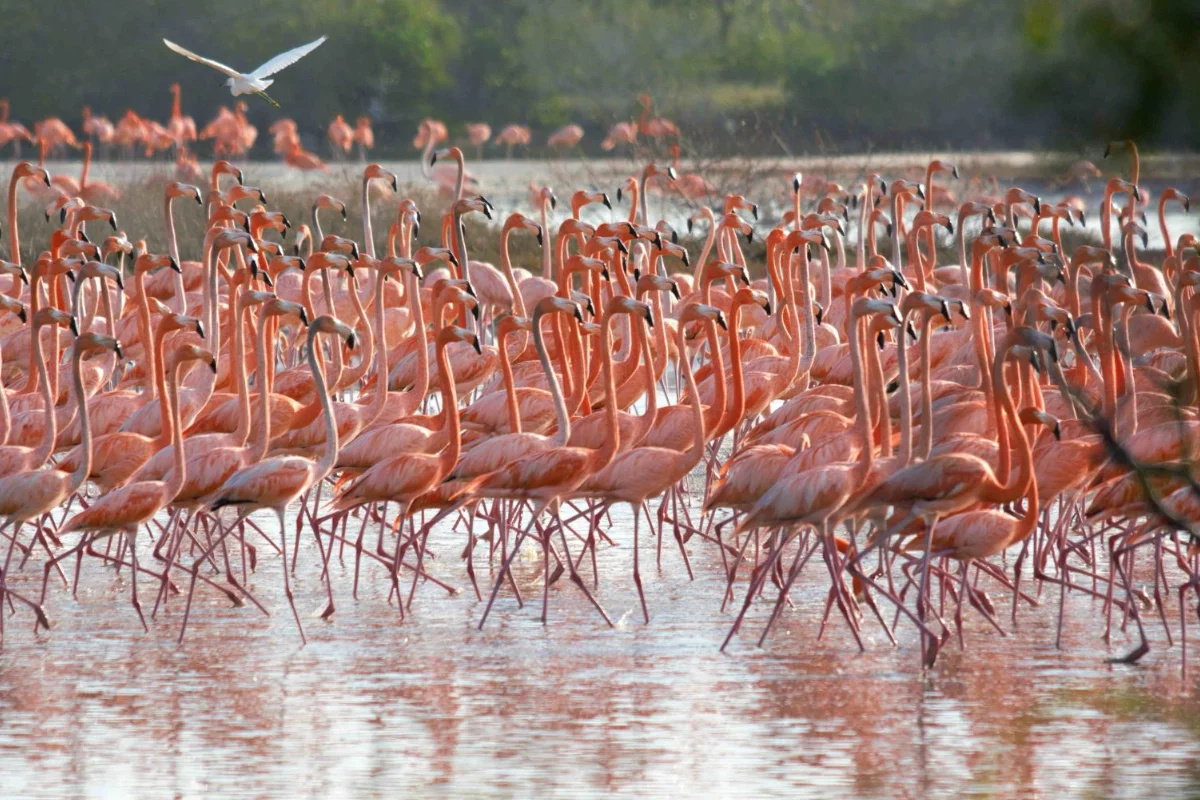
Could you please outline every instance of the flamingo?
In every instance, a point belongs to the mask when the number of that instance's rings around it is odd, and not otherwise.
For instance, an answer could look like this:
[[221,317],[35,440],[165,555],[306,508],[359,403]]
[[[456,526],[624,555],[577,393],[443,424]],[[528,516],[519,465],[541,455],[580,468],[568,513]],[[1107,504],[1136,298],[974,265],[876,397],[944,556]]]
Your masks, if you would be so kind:
[[[136,481],[103,495],[89,507],[73,516],[60,530],[61,534],[76,531],[84,533],[83,542],[47,563],[45,575],[47,579],[54,563],[81,549],[101,535],[121,533],[127,538],[132,565],[131,576],[131,602],[144,628],[148,630],[137,594],[137,533],[141,526],[153,519],[158,512],[172,502],[186,480],[186,464],[183,453],[182,424],[179,414],[179,379],[183,366],[194,361],[206,362],[215,375],[217,364],[211,352],[190,344],[182,344],[173,354],[168,366],[166,397],[171,409],[171,441],[175,455],[174,469],[166,481]],[[79,469],[85,469],[90,460],[86,454]],[[85,444],[85,454],[90,451],[91,441]]]
[[[233,473],[215,493],[209,505],[213,512],[229,505],[238,508],[238,522],[253,510],[261,508],[273,510],[278,518],[283,560],[287,564],[287,544],[284,529],[284,511],[287,506],[328,475],[335,462],[338,446],[337,430],[324,376],[316,360],[316,337],[320,334],[337,336],[353,349],[356,337],[353,329],[331,316],[324,315],[310,322],[306,339],[308,361],[322,406],[326,433],[321,458],[316,461],[299,456],[277,456],[258,461]],[[184,638],[199,570],[208,557],[235,527],[230,524],[222,530],[214,541],[190,568],[192,576],[179,640]],[[283,568],[285,592],[302,640],[306,639],[290,586],[289,569]]]

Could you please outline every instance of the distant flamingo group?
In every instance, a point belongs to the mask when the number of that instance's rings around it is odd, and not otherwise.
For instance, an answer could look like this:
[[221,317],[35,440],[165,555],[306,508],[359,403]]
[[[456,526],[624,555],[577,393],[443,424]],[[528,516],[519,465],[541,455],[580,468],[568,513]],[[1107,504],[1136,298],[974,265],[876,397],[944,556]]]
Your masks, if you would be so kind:
[[[36,627],[51,627],[45,600],[53,587],[77,590],[84,563],[103,562],[128,575],[131,604],[145,629],[174,604],[182,642],[193,614],[218,613],[195,599],[212,593],[270,615],[249,582],[264,552],[279,555],[284,593],[301,638],[307,635],[292,583],[303,573],[324,587],[323,619],[373,570],[402,619],[422,586],[457,592],[429,541],[453,538],[484,625],[503,595],[524,605],[522,571],[540,574],[540,619],[549,620],[552,586],[577,591],[611,625],[597,551],[623,548],[643,623],[653,619],[643,575],[645,536],[653,537],[659,570],[667,537],[689,577],[699,547],[718,565],[731,641],[763,604],[761,642],[806,589],[823,604],[821,631],[837,618],[860,648],[873,628],[932,663],[953,639],[965,646],[968,613],[998,632],[1053,590],[1060,596],[1058,642],[1068,593],[1094,599],[1107,636],[1133,625],[1137,646],[1118,660],[1137,661],[1150,649],[1153,616],[1186,663],[1187,623],[1200,604],[1200,493],[1192,460],[1200,448],[1200,244],[1190,233],[1171,239],[1165,209],[1191,201],[1174,187],[1160,193],[1156,212],[1167,252],[1159,259],[1146,252],[1145,193],[1135,144],[1115,143],[1111,154],[1131,159],[1129,178],[1108,177],[1092,241],[1068,246],[1063,229],[1087,225],[1077,202],[1049,203],[1019,187],[963,187],[966,199],[944,211],[957,167],[936,159],[910,179],[864,175],[850,187],[788,174],[790,208],[769,226],[752,198],[777,188],[752,185],[691,216],[705,236],[691,248],[649,210],[648,184],[671,180],[694,201],[717,190],[654,161],[615,187],[615,195],[581,188],[561,205],[550,187],[531,186],[530,206],[503,214],[473,189],[464,155],[437,120],[421,121],[415,141],[424,174],[445,187],[449,207],[431,223],[385,167],[364,167],[357,206],[321,193],[301,226],[271,208],[232,161],[217,160],[199,185],[171,181],[162,192],[167,252],[150,252],[143,231],[122,232],[114,209],[123,193],[87,179],[92,147],[126,141],[91,116],[78,182],[19,161],[8,182],[8,261],[0,261],[0,517],[3,521],[0,628],[26,610]],[[254,140],[233,110],[199,131],[179,113],[177,90],[170,146],[211,137],[233,155]],[[17,202],[25,194],[54,200],[60,222],[40,249],[22,250]],[[500,244],[498,265],[470,258],[464,219],[491,219]],[[370,150],[370,123],[337,118],[327,134],[335,151]],[[294,125],[280,120],[269,131],[284,159],[303,156]],[[203,237],[180,243],[175,213],[204,215]],[[645,100],[638,135],[676,137]],[[542,263],[514,264],[511,236],[535,239]],[[331,212],[345,221],[353,208],[362,233],[327,233]],[[391,218],[382,245],[372,225],[373,194]],[[35,135],[10,134],[50,151],[54,127],[43,121]],[[506,127],[495,141],[513,148],[529,141]],[[611,524],[613,506],[631,509],[629,528]],[[484,125],[467,130],[477,150],[491,137]],[[606,208],[606,222],[584,222],[584,207]],[[353,563],[349,588],[335,583],[347,556]],[[757,236],[766,247],[760,264],[745,245]],[[537,568],[518,560],[527,547],[538,549]],[[939,264],[942,249],[957,252],[958,264]]]

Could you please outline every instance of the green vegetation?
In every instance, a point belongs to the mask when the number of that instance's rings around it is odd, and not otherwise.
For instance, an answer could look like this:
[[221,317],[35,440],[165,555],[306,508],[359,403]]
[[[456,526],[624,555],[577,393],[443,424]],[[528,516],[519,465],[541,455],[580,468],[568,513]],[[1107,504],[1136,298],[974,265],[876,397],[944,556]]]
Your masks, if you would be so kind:
[[[719,152],[749,147],[761,152],[801,152],[920,147],[1046,147],[1134,134],[1148,144],[1191,146],[1190,132],[1200,120],[1200,7],[1194,0],[728,0],[374,0],[210,0],[201,7],[168,0],[58,0],[52,3],[0,0],[5,45],[0,50],[0,93],[11,98],[15,116],[25,122],[54,113],[76,125],[84,103],[115,119],[127,108],[161,119],[169,112],[168,85],[177,78],[183,85],[185,108],[202,123],[230,99],[217,78],[169,53],[158,41],[164,37],[248,69],[269,55],[325,32],[331,41],[282,78],[271,92],[311,137],[336,113],[372,116],[383,153],[403,154],[420,118],[431,114],[454,124],[485,119],[496,129],[510,122],[529,124],[539,144],[554,127],[576,121],[586,129],[585,147],[594,152],[612,122],[637,117],[636,95],[644,91],[705,150]],[[262,126],[275,112],[253,102],[251,118]]]

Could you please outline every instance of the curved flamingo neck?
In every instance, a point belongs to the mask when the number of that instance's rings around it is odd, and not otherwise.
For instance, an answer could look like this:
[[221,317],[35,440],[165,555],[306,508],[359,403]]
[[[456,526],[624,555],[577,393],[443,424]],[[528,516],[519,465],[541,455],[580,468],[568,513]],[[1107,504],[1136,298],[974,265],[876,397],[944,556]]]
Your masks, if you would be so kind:
[[247,449],[250,462],[260,462],[266,455],[270,438],[270,414],[271,394],[267,360],[267,331],[269,316],[264,309],[260,316],[257,324],[256,341],[256,383],[258,387],[259,401],[255,416],[255,424],[252,429],[252,437]]
[[[693,438],[687,453],[693,464],[698,463],[704,456],[705,446],[707,441],[704,415],[701,405],[700,397],[693,373],[690,359],[686,357],[686,353],[684,337],[684,325],[680,324],[677,333],[678,338],[677,345],[681,355],[680,359],[685,383],[689,394]],[[715,327],[715,323],[709,321],[707,325]],[[720,358],[718,351],[715,358]]]
[[506,344],[506,336],[501,336],[496,344],[499,356],[505,395],[507,416],[510,433],[521,433],[522,429],[518,401],[511,364]]
[[857,466],[857,477],[859,481],[870,472],[874,456],[873,431],[862,362],[860,328],[858,315],[852,311],[848,323],[850,357],[853,371],[857,419],[862,448]]
[[514,311],[520,316],[527,316],[526,307],[513,273],[509,248],[509,238],[513,229],[505,227],[500,236],[500,243],[501,269],[513,298]]
[[[714,392],[712,404],[704,409],[704,420],[705,430],[710,433],[715,433],[723,420],[728,399],[728,392],[726,381],[724,360],[721,351],[716,322],[710,321],[706,325],[706,333],[712,367]],[[688,359],[686,351],[681,349],[680,353],[681,359]]]
[[308,335],[308,359],[314,382],[316,395],[321,404],[325,431],[325,437],[320,461],[318,462],[314,481],[323,480],[335,463],[339,447],[338,430],[325,378],[321,373],[314,354],[316,347],[315,341],[317,329],[311,328]]
[[[7,217],[9,236],[10,240],[9,245],[10,261],[20,267],[21,259],[18,230],[17,193],[18,183],[20,179],[17,174],[17,170],[14,171],[9,183],[7,203],[8,201]],[[20,283],[15,277],[9,294],[17,300],[20,296]]]
[[[82,379],[82,351],[77,347],[72,359],[72,380],[76,401],[80,416],[81,436],[81,457],[76,469],[70,476],[69,493],[73,493],[83,486],[91,471],[93,443],[89,410]],[[50,430],[53,430],[53,409],[50,416]],[[51,439],[55,438],[52,432]]]
[[363,242],[364,252],[369,256],[375,258],[375,248],[369,198],[369,190],[370,178],[364,177],[362,181],[361,197],[362,201],[362,208]]
[[[40,382],[39,387],[43,404],[44,420],[43,435],[38,447],[34,454],[34,463],[38,465],[44,464],[53,453],[57,435],[55,398],[47,372],[48,368],[43,356],[40,333],[43,326],[38,326],[33,329],[33,338],[31,346]],[[86,399],[83,394],[82,377],[79,377],[78,392],[77,397],[85,399],[81,402],[86,406]],[[81,375],[80,358],[74,358],[73,365],[76,374]],[[58,329],[56,325],[49,325],[53,337],[58,337]]]
[[448,474],[458,461],[461,450],[461,436],[460,419],[457,403],[457,392],[448,354],[446,350],[446,342],[439,336],[437,343],[437,354],[440,382],[443,400],[443,428],[447,436],[447,445],[440,454],[440,465],[443,475]]
[[168,377],[166,394],[163,399],[164,404],[169,402],[171,422],[169,426],[173,453],[173,473],[164,493],[166,497],[173,499],[181,490],[186,480],[186,455],[183,443],[179,383],[184,361],[180,360],[175,364]]
[[544,372],[555,410],[557,426],[553,442],[558,447],[565,447],[570,437],[571,429],[570,418],[560,385],[547,353],[540,323],[545,313],[540,308],[535,310],[532,322],[534,345]]
[[409,275],[406,279],[406,291],[415,332],[418,366],[415,384],[407,396],[413,400],[405,403],[405,408],[411,413],[423,402],[428,393],[430,382],[427,332],[423,316],[423,309],[420,299],[420,292],[415,275]]

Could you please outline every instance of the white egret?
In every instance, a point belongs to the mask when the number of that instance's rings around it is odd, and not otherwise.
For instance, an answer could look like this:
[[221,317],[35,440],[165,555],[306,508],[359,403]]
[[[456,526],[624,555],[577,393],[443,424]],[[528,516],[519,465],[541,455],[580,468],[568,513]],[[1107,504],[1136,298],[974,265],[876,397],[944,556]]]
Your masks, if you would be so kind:
[[250,73],[241,73],[222,63],[196,54],[164,38],[164,44],[173,51],[189,59],[208,66],[229,76],[224,85],[230,87],[232,95],[257,94],[278,108],[279,104],[264,91],[275,82],[267,78],[296,62],[325,42],[327,37],[321,35],[319,39],[273,57]]

